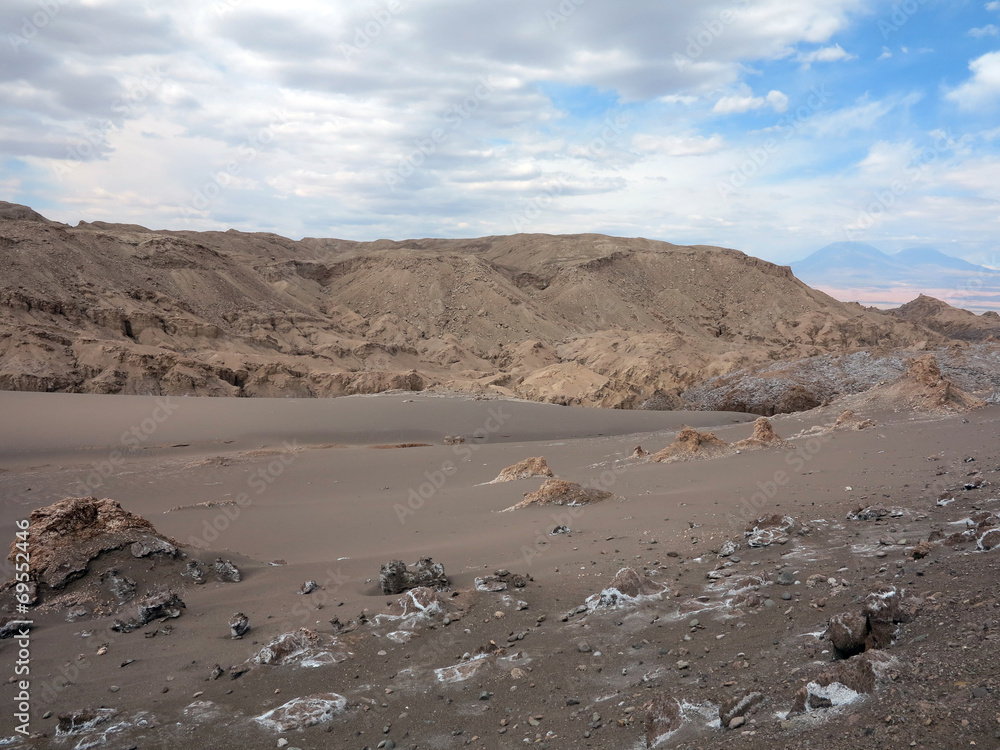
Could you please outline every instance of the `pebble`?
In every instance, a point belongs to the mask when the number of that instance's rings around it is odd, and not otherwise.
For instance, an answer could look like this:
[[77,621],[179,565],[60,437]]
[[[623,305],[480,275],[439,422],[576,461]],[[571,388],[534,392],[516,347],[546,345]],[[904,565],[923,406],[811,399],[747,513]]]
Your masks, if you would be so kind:
[[783,571],[777,575],[777,582],[779,585],[788,586],[793,585],[795,581],[794,575],[791,572]]
[[577,646],[579,653],[589,653],[592,649],[589,643],[585,641],[580,641]]
[[110,692],[115,693],[119,692],[120,688],[120,687],[116,685],[112,685],[108,688]]
[[700,622],[698,619],[692,619],[688,624],[690,628],[695,628],[699,626]]
[[277,742],[277,747],[279,748],[283,748],[289,745],[289,741],[287,739],[283,738],[279,738]]
[[676,668],[679,670],[684,670],[690,668],[690,663],[686,661],[682,660],[676,663]]
[[769,599],[765,599],[763,605],[767,608],[772,608],[776,606],[776,602],[773,601],[775,600]]
[[737,716],[732,719],[728,725],[730,729],[735,729],[744,725],[746,721],[745,717],[741,716]]
[[791,593],[786,591],[781,594],[781,599],[787,601],[792,599],[792,597]]

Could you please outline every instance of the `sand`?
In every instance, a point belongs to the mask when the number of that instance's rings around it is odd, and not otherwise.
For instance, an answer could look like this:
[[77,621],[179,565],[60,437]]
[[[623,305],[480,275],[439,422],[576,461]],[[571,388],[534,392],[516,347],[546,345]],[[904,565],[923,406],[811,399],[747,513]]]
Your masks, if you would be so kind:
[[[175,399],[176,409],[157,424],[157,398],[0,392],[0,538],[13,541],[16,521],[67,496],[112,498],[210,566],[218,556],[238,566],[242,581],[194,583],[146,557],[121,570],[145,587],[168,582],[186,605],[175,618],[123,634],[109,628],[124,612],[66,618],[72,608],[44,597],[32,614],[33,731],[48,734],[35,746],[50,747],[60,715],[103,722],[59,746],[108,735],[108,747],[273,748],[282,736],[296,747],[374,747],[387,738],[398,747],[436,748],[537,746],[610,748],[643,747],[649,731],[667,736],[660,747],[760,747],[954,746],[997,741],[996,550],[978,553],[976,540],[911,549],[977,512],[1000,511],[997,494],[999,406],[963,413],[863,412],[877,427],[809,435],[811,427],[831,424],[843,408],[774,417],[774,427],[792,446],[670,464],[631,459],[635,445],[667,446],[686,424],[732,443],[752,436],[751,414],[605,411],[514,401],[406,394],[315,400]],[[890,647],[873,652],[895,660],[861,692],[837,687],[833,647],[822,635],[831,616],[856,607],[855,599],[890,584],[920,601],[915,619],[878,625],[880,638],[893,629]],[[604,488],[615,496],[587,507],[541,506],[502,514],[541,478],[489,485],[501,470],[531,456],[544,456],[561,479]],[[379,569],[390,559],[413,563],[425,555],[444,565],[452,589],[426,613],[379,591]],[[625,566],[649,573],[665,592],[612,607],[586,609]],[[322,652],[294,657],[319,666],[257,665],[253,660],[265,645],[301,627],[315,632]],[[743,532],[757,517],[789,514],[798,523],[783,544],[749,548]],[[905,516],[848,522],[847,512],[878,502],[906,509]],[[526,584],[497,593],[476,591],[475,580],[500,570]],[[719,706],[729,701],[748,713],[739,731],[719,728]],[[241,639],[230,637],[233,613],[245,613],[252,627]],[[0,666],[12,675],[14,643],[0,639]],[[136,451],[113,453],[133,426]],[[0,738],[13,734],[9,711],[0,716]],[[372,450],[371,446],[428,442],[427,447]],[[0,701],[11,706],[16,686],[2,683]],[[85,601],[84,579],[64,589]],[[119,560],[93,560],[89,577]],[[445,446],[445,436],[465,435],[468,442]],[[811,710],[784,717],[798,702]],[[832,696],[844,706],[820,708]],[[319,588],[300,595],[311,579]]]

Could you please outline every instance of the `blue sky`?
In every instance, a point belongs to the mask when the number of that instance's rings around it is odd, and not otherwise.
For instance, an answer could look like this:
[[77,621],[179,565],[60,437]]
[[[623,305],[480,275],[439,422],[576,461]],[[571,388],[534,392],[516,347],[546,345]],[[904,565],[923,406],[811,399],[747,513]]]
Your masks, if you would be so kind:
[[293,0],[280,4],[253,1],[7,0],[0,11],[0,198],[26,204],[59,221],[100,220],[139,223],[153,228],[224,229],[360,239],[594,232],[733,247],[778,262],[790,262],[830,242],[859,239],[889,251],[925,246],[1000,268],[1000,2],[854,0],[709,0],[697,3],[593,0],[509,0],[501,4],[432,0]]

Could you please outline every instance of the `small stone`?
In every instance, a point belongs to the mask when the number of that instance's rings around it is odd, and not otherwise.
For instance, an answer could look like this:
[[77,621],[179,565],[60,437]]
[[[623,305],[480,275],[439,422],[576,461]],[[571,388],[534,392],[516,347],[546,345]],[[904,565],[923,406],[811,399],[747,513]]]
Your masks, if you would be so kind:
[[589,643],[585,641],[580,641],[577,646],[579,653],[588,653],[592,651],[592,649]]
[[698,619],[692,619],[688,624],[690,628],[695,628],[699,626],[700,622]]
[[737,716],[732,719],[728,725],[730,729],[734,729],[738,728],[742,726],[746,723],[745,717],[741,716]]
[[111,685],[109,688],[109,692],[115,693],[119,692],[120,688],[119,686],[115,685]]
[[791,593],[786,591],[781,594],[781,599],[787,601],[792,599],[792,595]]
[[277,747],[279,748],[283,748],[289,745],[289,740],[288,740],[284,738],[280,738],[277,742]]
[[481,701],[488,701],[492,696],[493,698],[493,693],[486,691],[484,691],[480,694],[479,699]]
[[685,670],[690,667],[690,663],[686,661],[682,660],[676,663],[676,668],[679,670]]

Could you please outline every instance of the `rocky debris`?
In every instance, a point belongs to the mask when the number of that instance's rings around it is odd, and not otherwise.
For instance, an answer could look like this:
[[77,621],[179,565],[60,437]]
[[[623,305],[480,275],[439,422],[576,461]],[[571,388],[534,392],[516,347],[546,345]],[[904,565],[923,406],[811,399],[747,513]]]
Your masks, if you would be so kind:
[[215,575],[218,580],[225,582],[240,582],[242,579],[241,573],[233,563],[229,560],[224,560],[221,558],[217,558],[214,564]]
[[123,604],[135,598],[136,594],[136,582],[120,573],[117,569],[109,569],[102,574],[100,578],[101,582],[114,597],[118,600],[119,604]]
[[864,653],[836,663],[800,689],[795,695],[789,715],[805,713],[818,709],[831,708],[852,703],[867,695],[874,693],[880,674],[889,662],[884,656],[871,653]]
[[921,541],[912,548],[911,553],[912,556],[915,560],[922,559],[928,556],[935,550],[936,546],[935,544],[928,540],[929,541]]
[[118,715],[118,711],[111,708],[103,708],[91,709],[90,708],[59,715],[56,730],[56,736],[80,734],[88,732],[110,721]]
[[164,539],[156,536],[146,535],[138,541],[133,543],[130,547],[130,551],[133,556],[137,558],[142,558],[157,554],[172,557],[176,557],[179,553],[177,547]]
[[980,550],[987,551],[1000,547],[1000,529],[993,528],[987,531],[977,540],[977,545]]
[[[465,654],[462,661],[456,664],[440,668],[434,670],[436,681],[445,684],[452,684],[467,681],[485,669],[497,667],[508,670],[512,679],[519,679],[524,677],[524,671],[520,665],[525,667],[531,660],[523,652],[519,651],[508,656],[506,648],[491,640],[488,645],[478,647],[473,654]],[[512,642],[519,640],[515,635],[507,639]]]
[[464,436],[454,436],[446,435],[443,440],[445,445],[457,445],[465,443],[466,439]]
[[316,632],[303,627],[294,631],[280,635],[268,643],[252,658],[252,662],[257,665],[284,666],[297,666],[312,668],[330,664],[337,664],[347,659],[348,655],[336,637]]
[[741,549],[741,545],[733,540],[728,540],[721,545],[718,553],[720,557],[730,557]]
[[731,454],[733,451],[730,445],[709,432],[703,433],[686,426],[677,435],[673,443],[650,457],[655,461],[667,463],[677,461],[704,459],[709,459]]
[[[417,626],[428,621],[439,620],[447,626],[458,617],[452,604],[432,588],[426,587],[419,587],[408,591],[399,599],[391,605],[387,613],[380,613],[373,618],[373,624],[377,626],[389,622],[398,623],[398,629],[386,634],[387,638],[397,643],[406,643],[414,638]],[[336,633],[345,633],[354,628],[345,626],[336,619],[331,621]]]
[[191,578],[195,584],[203,584],[205,581],[205,572],[204,565],[198,560],[188,560],[185,570],[181,574],[182,576],[186,576]]
[[567,526],[563,525],[558,525],[551,530],[549,535],[553,536],[570,533],[571,529]]
[[598,594],[592,596],[587,599],[587,605],[588,609],[607,608],[615,608],[632,605],[644,599],[658,597],[668,590],[668,586],[659,583],[652,579],[645,571],[641,573],[630,567],[624,567],[618,571],[610,585]]
[[629,457],[637,459],[645,458],[651,454],[640,445],[636,445]]
[[683,716],[680,703],[676,699],[669,695],[661,693],[657,695],[643,706],[644,717],[645,740],[647,748],[655,748],[678,730],[683,725]]
[[186,608],[184,603],[177,594],[167,588],[141,599],[137,602],[138,617],[140,624],[144,625],[156,619],[170,619],[180,617],[182,608]]
[[182,709],[183,716],[190,721],[197,723],[214,723],[223,719],[232,712],[230,708],[224,709],[214,702],[205,700],[195,700]]
[[508,590],[508,588],[525,588],[527,579],[519,574],[511,574],[508,570],[501,569],[496,571],[491,576],[479,577],[475,578],[475,586],[477,590],[486,592],[497,593]]
[[755,548],[766,547],[776,544],[784,544],[789,541],[790,535],[797,525],[794,519],[790,516],[778,514],[759,518],[748,524],[744,532],[745,537],[748,545]]
[[308,580],[303,583],[297,593],[300,595],[307,595],[319,588],[318,582],[314,580]]
[[848,430],[859,431],[875,427],[878,424],[872,419],[858,417],[852,409],[846,409],[836,419],[832,427],[833,430]]
[[904,509],[896,507],[887,507],[883,503],[879,502],[874,504],[866,506],[860,506],[846,515],[847,520],[858,521],[868,521],[877,520],[887,517],[902,517],[905,513]]
[[587,488],[577,483],[559,479],[547,479],[537,491],[525,494],[523,500],[501,512],[507,512],[535,505],[544,505],[548,504],[580,506],[598,502],[614,497],[613,493],[595,488]]
[[1000,514],[987,511],[976,511],[970,515],[966,522],[965,530],[951,534],[944,541],[945,545],[953,546],[976,541],[978,548],[985,551],[990,549],[978,544],[984,540],[988,543],[995,541],[995,536],[989,534],[994,528],[1000,526]]
[[129,633],[140,628],[142,626],[136,618],[129,618],[128,620],[116,619],[109,628],[114,632]]
[[749,451],[776,448],[789,448],[793,445],[782,438],[776,433],[770,420],[765,417],[759,417],[754,424],[754,429],[751,437],[736,442],[731,445],[732,449],[738,451]]
[[229,621],[229,625],[231,634],[231,638],[236,639],[241,637],[250,631],[250,622],[248,616],[241,612],[234,613]]
[[210,674],[209,679],[214,681],[219,679],[225,672],[219,664],[215,664]]
[[300,730],[329,721],[347,709],[347,699],[335,693],[320,693],[294,699],[255,718],[255,721],[270,730],[283,732]]
[[833,616],[829,623],[827,634],[839,657],[846,658],[873,649],[884,649],[891,646],[898,633],[898,625],[910,622],[916,615],[921,600],[906,596],[894,586],[882,586],[866,595],[861,610],[843,612]]
[[[27,533],[32,578],[39,583],[52,589],[58,589],[86,573],[90,562],[104,552],[121,549],[134,543],[149,544],[150,536],[174,547],[177,543],[160,535],[148,521],[123,509],[119,503],[111,499],[98,499],[94,497],[78,497],[65,499],[31,511]],[[19,550],[13,545],[8,559],[13,561]]]
[[450,581],[445,574],[444,567],[442,563],[434,563],[430,557],[423,557],[418,560],[412,571],[408,569],[406,564],[399,560],[393,560],[381,566],[379,581],[382,593],[388,595],[399,594],[411,589],[419,587],[429,587],[439,590],[447,590],[450,586]]
[[722,728],[736,728],[743,725],[747,719],[764,700],[764,695],[759,692],[752,692],[724,701],[719,708],[719,715]]
[[910,361],[908,370],[898,381],[885,386],[879,386],[865,393],[861,398],[865,402],[900,409],[912,409],[917,411],[946,412],[965,412],[984,407],[986,403],[958,387],[952,380],[941,373],[936,356],[931,352]]
[[536,476],[553,477],[554,475],[547,463],[544,457],[531,457],[503,469],[497,477],[488,484],[494,484],[530,478]]

